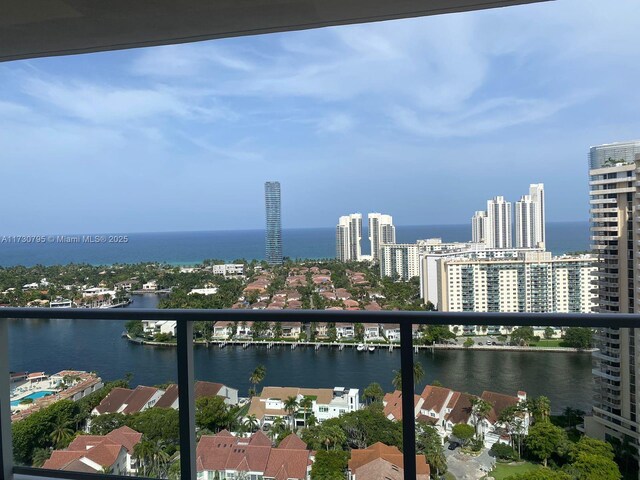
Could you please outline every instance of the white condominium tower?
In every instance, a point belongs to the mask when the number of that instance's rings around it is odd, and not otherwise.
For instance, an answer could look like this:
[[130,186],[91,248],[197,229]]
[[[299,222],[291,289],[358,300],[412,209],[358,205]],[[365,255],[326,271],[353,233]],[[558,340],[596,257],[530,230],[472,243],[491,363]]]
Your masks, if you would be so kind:
[[396,244],[395,228],[393,224],[392,216],[379,213],[369,213],[368,216],[369,238],[371,245],[371,255],[373,261],[378,261],[380,254],[380,246],[383,244]]
[[472,224],[472,243],[482,243],[486,241],[486,231],[487,213],[484,211],[476,211],[471,220]]
[[[640,141],[602,145],[591,147],[589,157],[590,211],[592,249],[598,260],[597,280],[594,285],[598,294],[596,311],[611,313],[636,313],[640,311],[640,295],[638,291],[640,275],[640,248],[638,242],[640,238],[640,197],[636,179],[640,178]],[[640,352],[636,352],[636,346],[640,346],[640,328],[600,328],[595,337],[598,349],[593,355],[597,367],[593,369],[595,388],[592,416],[585,416],[585,430],[587,435],[604,440],[614,437],[637,448],[640,440],[640,420],[639,416],[640,385],[636,380],[640,365]]]
[[544,201],[544,184],[531,184],[529,194],[522,196],[521,200],[516,202],[515,215],[516,243],[516,248],[544,248],[545,244],[545,224]]
[[503,196],[498,196],[493,199],[487,201],[487,215],[485,237],[485,242],[488,248],[512,248],[512,223],[511,202],[506,202]]
[[336,258],[341,261],[358,261],[361,257],[362,218],[362,214],[357,213],[340,217],[336,230]]

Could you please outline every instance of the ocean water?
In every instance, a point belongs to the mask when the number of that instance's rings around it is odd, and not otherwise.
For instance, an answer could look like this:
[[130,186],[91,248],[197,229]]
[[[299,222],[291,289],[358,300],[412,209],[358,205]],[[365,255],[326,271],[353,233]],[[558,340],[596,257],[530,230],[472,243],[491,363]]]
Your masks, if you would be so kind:
[[[60,243],[52,240],[41,243],[15,243],[4,241],[0,234],[0,266],[79,263],[100,264],[148,262],[164,262],[174,264],[196,264],[205,259],[219,259],[229,262],[239,258],[263,260],[264,256],[264,230],[239,230],[231,231],[144,233],[125,234],[129,240],[125,243]],[[335,228],[310,228],[305,229],[283,229],[283,252],[285,256],[294,259],[335,258]],[[547,248],[555,254],[560,254],[573,251],[584,251],[589,249],[589,222],[547,223]],[[441,237],[445,241],[468,241],[471,235],[470,225],[452,225],[396,226],[396,234],[398,243],[410,243],[423,238]],[[369,253],[369,244],[365,228],[362,244],[364,254]]]

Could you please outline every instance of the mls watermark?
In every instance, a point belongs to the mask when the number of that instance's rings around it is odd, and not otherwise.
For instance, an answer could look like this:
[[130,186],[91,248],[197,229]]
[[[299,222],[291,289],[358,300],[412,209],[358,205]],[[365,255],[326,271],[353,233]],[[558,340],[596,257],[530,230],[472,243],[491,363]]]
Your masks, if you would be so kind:
[[130,238],[126,235],[9,235],[7,236],[0,236],[0,244],[49,244],[53,243],[60,244],[94,244],[117,243],[128,243]]

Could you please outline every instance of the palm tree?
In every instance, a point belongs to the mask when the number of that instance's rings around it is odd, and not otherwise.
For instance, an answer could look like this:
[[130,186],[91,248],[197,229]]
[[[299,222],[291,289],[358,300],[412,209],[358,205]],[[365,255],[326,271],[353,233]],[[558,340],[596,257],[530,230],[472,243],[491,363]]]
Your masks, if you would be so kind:
[[281,417],[276,417],[271,426],[268,432],[269,437],[275,442],[276,437],[286,430],[286,424],[285,420]]
[[138,464],[138,470],[141,466],[143,470],[143,477],[147,477],[147,467],[153,455],[154,449],[153,443],[145,439],[139,443],[134,446],[134,457]]
[[303,412],[304,420],[304,424],[306,428],[307,425],[307,415],[311,410],[313,405],[313,401],[311,397],[307,396],[303,397],[299,403],[299,405]]
[[[419,384],[425,375],[424,369],[421,363],[415,363],[413,369],[413,376],[414,384]],[[395,375],[392,381],[392,384],[396,390],[402,391],[402,376],[401,369],[397,369],[399,370],[395,371]]]
[[295,396],[290,396],[285,400],[284,405],[284,410],[290,415],[291,423],[291,430],[295,432],[295,415],[298,409],[299,405],[297,400]]
[[51,454],[51,450],[44,448],[38,448],[34,450],[32,458],[32,463],[33,467],[41,468],[46,461],[50,458]]
[[249,379],[250,383],[253,385],[252,390],[253,394],[256,395],[256,385],[262,382],[266,375],[266,367],[260,363],[254,370],[251,375]]
[[249,433],[253,433],[259,429],[259,423],[256,416],[254,414],[250,414],[252,415],[247,416],[244,422],[244,424],[247,429]]
[[492,404],[478,397],[473,397],[470,399],[471,407],[471,413],[474,419],[474,425],[476,437],[478,434],[478,425],[486,418],[493,407]]
[[52,426],[52,430],[50,434],[50,438],[55,448],[62,448],[66,447],[73,437],[74,432],[71,427],[71,421],[65,420],[60,416],[57,416]]
[[544,422],[549,420],[550,414],[550,401],[547,397],[543,396],[537,397],[528,401],[528,407],[533,416],[536,421]]

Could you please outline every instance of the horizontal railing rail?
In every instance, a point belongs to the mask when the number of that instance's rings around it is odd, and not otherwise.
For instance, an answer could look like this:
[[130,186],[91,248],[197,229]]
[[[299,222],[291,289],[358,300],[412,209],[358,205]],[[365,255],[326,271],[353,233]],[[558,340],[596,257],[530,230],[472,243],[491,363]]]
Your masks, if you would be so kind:
[[[178,385],[188,386],[179,390],[180,453],[181,479],[195,480],[197,476],[195,452],[196,448],[193,346],[193,322],[239,319],[279,322],[317,322],[398,324],[400,328],[402,407],[404,412],[413,412],[414,385],[413,376],[414,357],[412,325],[419,325],[542,326],[628,328],[640,327],[640,314],[503,313],[412,311],[389,311],[263,310],[133,309],[70,309],[48,308],[17,308],[5,307],[0,310],[0,480],[11,480],[15,474],[37,477],[60,478],[71,480],[90,478],[99,480],[132,478],[103,474],[87,474],[74,472],[46,470],[30,467],[14,466],[11,439],[8,320],[32,318],[45,319],[106,320],[124,321],[131,320],[173,320],[177,322],[177,357]],[[415,419],[413,415],[402,415],[403,432],[404,480],[416,479]]]

